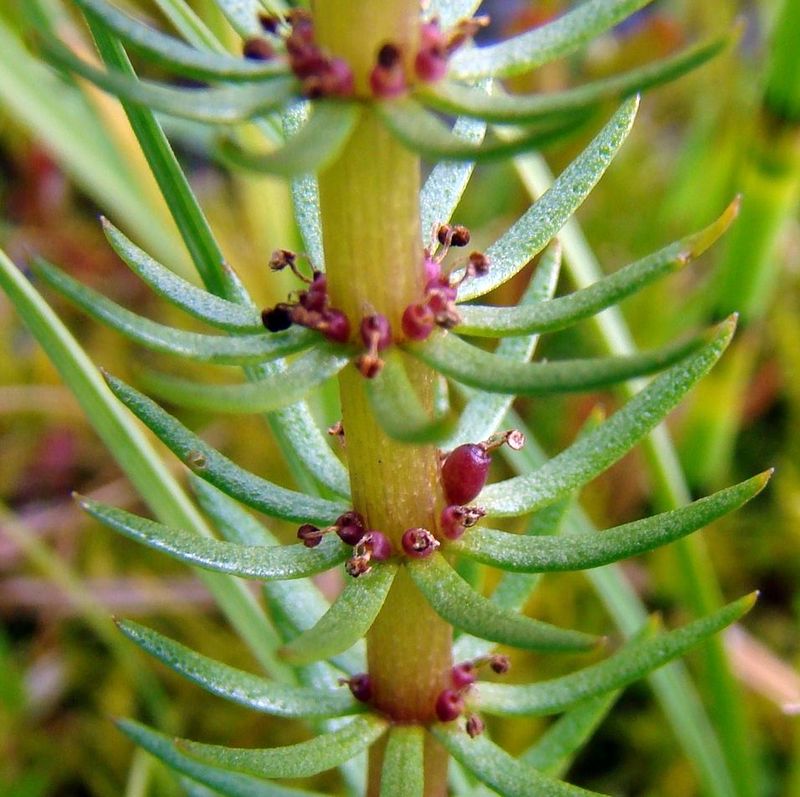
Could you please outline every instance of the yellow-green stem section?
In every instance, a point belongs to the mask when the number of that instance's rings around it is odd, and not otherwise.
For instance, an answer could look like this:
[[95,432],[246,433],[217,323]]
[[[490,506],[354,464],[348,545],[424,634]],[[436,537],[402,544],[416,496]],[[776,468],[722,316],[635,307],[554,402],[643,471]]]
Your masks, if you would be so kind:
[[[357,342],[360,319],[375,312],[386,316],[397,334],[404,308],[421,299],[424,285],[419,215],[420,161],[386,131],[368,107],[340,157],[319,178],[321,211],[328,286],[332,305],[346,312]],[[398,552],[403,531],[414,526],[433,529],[443,502],[439,480],[438,451],[432,446],[413,446],[388,439],[373,416],[364,391],[364,379],[351,364],[340,376],[341,404],[354,507],[364,514],[370,526],[387,534]],[[431,721],[436,697],[447,684],[451,662],[451,628],[429,608],[402,567],[383,608],[367,637],[368,661],[376,707],[398,721]],[[318,42],[334,54],[346,58],[353,68],[359,93],[364,94],[378,48],[388,40],[402,45],[407,57],[417,36],[419,6],[417,0],[389,0],[379,3],[348,0],[319,0],[313,5]],[[429,746],[426,750],[426,796],[446,794],[446,754]],[[431,403],[433,374],[410,358],[405,364],[422,400]],[[369,794],[378,795],[382,750],[376,747],[370,758]]]

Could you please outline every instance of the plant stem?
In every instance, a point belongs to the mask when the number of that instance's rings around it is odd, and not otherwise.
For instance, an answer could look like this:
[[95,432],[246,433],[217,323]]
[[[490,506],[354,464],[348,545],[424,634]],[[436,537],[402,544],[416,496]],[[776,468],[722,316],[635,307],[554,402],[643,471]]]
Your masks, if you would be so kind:
[[[340,157],[319,178],[321,212],[329,293],[332,305],[344,311],[352,324],[354,341],[361,340],[357,330],[362,317],[375,313],[386,315],[396,333],[404,308],[421,297],[424,280],[419,215],[420,161],[387,133],[367,109]],[[370,527],[384,531],[397,550],[404,530],[411,527],[434,528],[443,500],[440,489],[438,451],[432,446],[412,446],[389,439],[377,423],[366,400],[362,375],[351,365],[340,376],[341,402],[354,507],[364,514]],[[401,568],[384,606],[367,638],[368,661],[376,707],[400,721],[430,721],[437,693],[445,688],[451,662],[451,629],[430,608]],[[407,53],[417,34],[418,6],[417,0],[390,0],[380,3],[356,3],[351,0],[323,0],[314,6],[319,43],[352,64],[359,93],[364,91],[378,48],[388,40],[405,46]],[[446,759],[432,747],[426,753],[426,795],[446,794]],[[424,403],[432,403],[433,374],[426,368],[407,360],[407,370]],[[369,795],[378,794],[382,753],[378,747],[370,757]]]

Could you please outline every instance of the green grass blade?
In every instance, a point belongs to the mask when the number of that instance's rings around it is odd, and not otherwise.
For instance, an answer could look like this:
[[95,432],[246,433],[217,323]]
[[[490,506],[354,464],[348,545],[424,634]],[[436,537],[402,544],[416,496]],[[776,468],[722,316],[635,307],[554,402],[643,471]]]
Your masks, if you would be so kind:
[[682,362],[658,377],[605,422],[530,474],[516,477],[487,486],[477,499],[490,515],[515,515],[524,514],[551,503],[589,481],[616,461],[668,414],[697,381],[709,370],[722,354],[730,341],[735,327],[735,319],[730,319],[719,326],[715,340]]
[[390,725],[386,720],[375,715],[362,715],[347,721],[338,730],[321,735],[308,741],[271,749],[253,749],[231,748],[205,744],[183,739],[175,741],[178,749],[201,761],[237,772],[259,777],[296,778],[311,776],[335,767],[367,748],[384,734]]
[[31,264],[32,272],[91,316],[114,329],[127,338],[149,349],[194,361],[229,365],[256,364],[271,359],[276,359],[311,346],[319,340],[319,336],[309,330],[297,327],[275,334],[265,332],[233,336],[216,336],[176,329],[137,315],[74,279],[53,265],[37,258]]
[[406,442],[439,442],[451,431],[455,418],[449,410],[441,414],[433,415],[424,408],[407,374],[399,352],[388,351],[384,356],[386,362],[379,374],[374,378],[366,381],[364,387],[370,405],[376,418],[383,429],[390,437]]
[[280,487],[237,466],[190,431],[148,398],[116,378],[107,375],[107,381],[115,395],[161,439],[173,452],[199,476],[246,505],[275,517],[321,525],[331,523],[343,512],[350,508],[346,504],[318,498]]
[[564,328],[616,304],[652,282],[684,267],[708,249],[728,228],[737,215],[740,202],[737,198],[716,221],[703,230],[665,247],[657,252],[639,260],[596,282],[567,296],[536,304],[501,307],[469,305],[458,308],[463,320],[456,329],[457,333],[490,337],[549,332]]
[[527,650],[561,652],[589,650],[598,644],[599,638],[582,632],[566,630],[505,610],[473,590],[456,572],[440,554],[436,553],[424,560],[409,562],[408,569],[411,578],[436,612],[444,619],[456,627],[476,636]]
[[360,116],[360,108],[354,103],[327,101],[316,102],[308,121],[283,146],[272,152],[263,154],[248,152],[229,139],[223,139],[218,146],[219,155],[232,166],[246,170],[288,177],[317,172],[334,159],[345,145]]
[[323,617],[311,628],[305,631],[282,648],[281,655],[293,664],[303,664],[331,657],[348,649],[365,636],[382,606],[397,572],[396,565],[383,563],[374,566],[371,571],[356,578],[348,578],[344,588]]
[[390,731],[384,755],[381,773],[380,793],[379,797],[424,797],[424,728],[417,726],[399,726],[393,727]]
[[517,572],[553,572],[589,569],[652,550],[687,535],[738,508],[758,494],[766,485],[771,475],[770,471],[680,508],[579,538],[525,536],[479,527],[472,528],[459,540],[449,543],[448,547],[485,564]]
[[118,720],[117,725],[130,739],[172,768],[181,773],[227,797],[325,797],[322,793],[295,789],[282,786],[249,776],[233,772],[226,768],[209,765],[196,760],[177,747],[174,738],[157,732],[139,723],[129,720]]
[[557,19],[539,27],[496,44],[474,50],[464,50],[455,54],[451,60],[449,73],[452,77],[471,79],[483,77],[505,77],[530,71],[543,64],[566,55],[589,42],[603,32],[611,28],[652,0],[588,0]]
[[79,503],[82,509],[110,528],[134,540],[194,566],[245,578],[262,580],[303,578],[327,570],[344,561],[349,554],[349,549],[334,535],[329,535],[315,548],[309,548],[302,544],[285,545],[270,547],[244,545],[200,537],[175,527],[171,527],[80,496]]
[[535,122],[555,116],[590,110],[606,101],[615,100],[620,101],[635,94],[673,80],[703,64],[726,48],[735,36],[731,33],[685,49],[681,52],[618,75],[566,90],[551,93],[519,94],[490,94],[462,84],[446,82],[424,88],[418,95],[420,100],[440,111],[479,118],[488,122],[511,124],[522,124]]
[[533,716],[558,713],[581,701],[627,685],[684,653],[694,646],[742,617],[754,604],[757,596],[754,592],[705,617],[674,631],[656,635],[642,641],[634,641],[602,662],[558,678],[527,685],[513,685],[490,683],[482,683],[476,691],[474,704],[482,710],[492,714]]
[[76,0],[77,5],[85,12],[92,14],[126,45],[145,56],[149,64],[165,67],[175,72],[199,80],[212,81],[262,80],[289,73],[285,63],[278,61],[258,61],[221,53],[215,53],[190,46],[139,21],[104,0]]
[[102,217],[103,232],[113,249],[132,271],[159,295],[194,317],[213,326],[233,332],[262,332],[264,328],[259,314],[253,307],[232,302],[214,295],[177,276],[172,270],[158,262],[137,246],[109,221]]
[[259,379],[237,384],[206,384],[149,370],[142,371],[139,376],[146,389],[157,396],[179,406],[229,414],[249,414],[269,412],[291,405],[303,399],[311,390],[339,373],[349,363],[349,358],[333,352],[329,349],[317,346],[290,363],[281,371]]
[[45,58],[61,68],[81,76],[106,92],[123,100],[172,116],[213,124],[232,124],[263,115],[282,106],[296,94],[297,84],[293,77],[280,77],[262,83],[204,88],[179,88],[165,84],[137,79],[117,70],[105,71],[99,70],[77,57],[68,49],[55,40],[45,38],[42,42],[42,51]]
[[510,755],[483,734],[473,739],[454,723],[440,724],[431,726],[431,732],[453,757],[481,781],[505,797],[591,797],[602,797],[596,793],[550,778]]
[[562,228],[598,182],[629,134],[638,108],[638,98],[633,98],[623,103],[611,119],[583,151],[562,173],[553,184],[506,233],[485,251],[490,263],[489,273],[465,282],[458,291],[459,301],[467,301],[487,293],[505,282],[522,269]]
[[281,717],[304,718],[338,716],[360,712],[365,704],[357,702],[347,688],[326,689],[292,686],[265,679],[214,660],[137,623],[124,620],[117,623],[123,634],[145,651],[172,669],[211,693],[259,712]]

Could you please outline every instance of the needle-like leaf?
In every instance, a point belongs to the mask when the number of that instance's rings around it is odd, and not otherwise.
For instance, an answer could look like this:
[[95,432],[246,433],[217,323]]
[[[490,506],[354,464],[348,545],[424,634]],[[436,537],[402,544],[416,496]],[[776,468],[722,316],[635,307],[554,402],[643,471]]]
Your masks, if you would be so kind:
[[652,550],[689,534],[743,505],[763,489],[772,473],[768,471],[739,484],[675,510],[659,514],[590,535],[563,537],[545,537],[520,535],[479,527],[469,529],[463,538],[452,543],[448,547],[486,564],[517,572],[547,572],[589,569]]
[[397,571],[396,564],[382,563],[374,566],[370,572],[348,580],[343,590],[316,625],[300,634],[280,651],[284,658],[296,665],[328,658],[349,648],[365,635],[383,605]]
[[304,523],[329,524],[350,507],[345,504],[311,496],[278,486],[241,468],[203,441],[147,397],[114,377],[106,374],[106,380],[113,393],[138,417],[186,464],[199,476],[246,505],[272,516]]
[[407,568],[412,579],[436,612],[444,619],[456,627],[482,638],[529,650],[559,652],[588,650],[597,645],[600,640],[596,637],[582,632],[561,629],[546,623],[505,610],[473,590],[456,572],[440,554],[436,553],[426,559],[410,562]]
[[702,640],[706,639],[737,620],[752,608],[758,595],[753,593],[725,606],[716,612],[693,622],[679,629],[632,642],[602,662],[558,678],[527,685],[513,685],[493,683],[482,683],[475,692],[474,705],[485,712],[506,715],[546,715],[560,712],[582,701],[629,684],[684,653]]
[[360,712],[365,705],[355,700],[347,688],[325,689],[289,685],[269,680],[235,668],[207,657],[195,651],[135,622],[124,620],[117,623],[120,630],[137,645],[172,669],[213,694],[260,712],[281,717],[303,718],[339,716]]
[[424,797],[424,731],[422,727],[411,725],[397,725],[390,730],[384,755],[381,773],[380,793],[379,797]]
[[464,283],[458,290],[458,301],[467,301],[487,293],[505,282],[521,270],[560,230],[588,195],[608,167],[630,132],[638,107],[638,98],[632,98],[624,102],[604,127],[582,152],[562,173],[551,186],[508,231],[485,251],[491,265],[488,273]]
[[83,497],[78,497],[82,509],[110,528],[128,537],[194,566],[241,577],[261,580],[302,578],[329,569],[347,559],[349,549],[334,535],[329,535],[313,548],[298,544],[269,547],[246,545],[200,537],[177,528],[171,527]]
[[618,460],[669,413],[700,378],[708,372],[724,351],[731,339],[735,328],[735,317],[718,326],[714,341],[657,378],[600,426],[583,436],[571,446],[531,473],[486,486],[476,501],[486,509],[489,515],[515,515],[526,514],[550,503],[580,487]]

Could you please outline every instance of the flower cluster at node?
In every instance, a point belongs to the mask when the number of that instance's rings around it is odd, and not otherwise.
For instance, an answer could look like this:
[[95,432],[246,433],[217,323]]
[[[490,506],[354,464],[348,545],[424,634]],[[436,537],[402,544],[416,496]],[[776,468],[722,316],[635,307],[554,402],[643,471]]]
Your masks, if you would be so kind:
[[367,532],[363,516],[356,511],[352,510],[341,515],[331,526],[320,528],[312,524],[303,524],[298,528],[297,536],[307,548],[317,547],[325,534],[336,533],[345,544],[353,546],[357,545]]
[[478,521],[484,517],[486,513],[484,508],[452,504],[445,507],[440,514],[440,528],[442,535],[448,539],[453,540],[459,539],[464,533],[466,529],[475,525]]
[[360,326],[360,333],[363,344],[367,347],[367,351],[359,356],[355,362],[357,368],[364,377],[370,379],[375,377],[383,367],[384,361],[380,358],[379,353],[390,345],[392,341],[391,327],[387,318],[379,313],[363,317]]
[[372,561],[386,561],[392,556],[393,552],[391,543],[386,535],[376,530],[369,530],[361,539],[355,547],[353,556],[345,563],[346,572],[353,577],[358,577],[370,573]]

